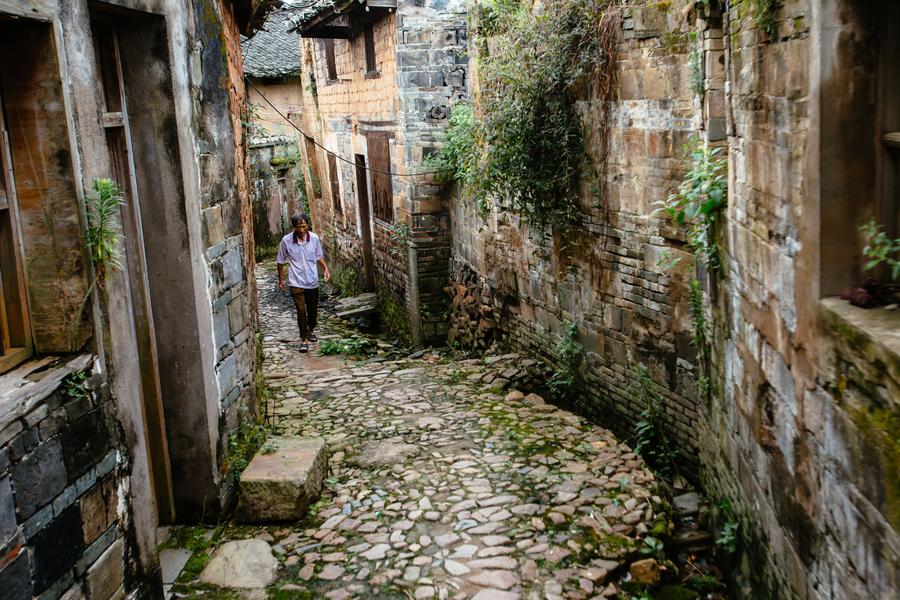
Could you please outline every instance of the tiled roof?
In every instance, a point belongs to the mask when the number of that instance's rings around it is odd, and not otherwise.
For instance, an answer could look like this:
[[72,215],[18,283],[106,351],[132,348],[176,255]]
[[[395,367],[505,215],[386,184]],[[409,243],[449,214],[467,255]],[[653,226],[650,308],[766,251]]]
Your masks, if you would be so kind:
[[289,32],[294,27],[288,19],[290,13],[279,11],[270,14],[263,27],[251,39],[243,39],[241,43],[245,74],[254,77],[281,77],[299,75],[301,68],[300,42],[298,34]]
[[286,0],[284,7],[287,17],[292,23],[291,28],[295,29],[301,26],[309,20],[321,13],[323,10],[336,5],[336,0]]

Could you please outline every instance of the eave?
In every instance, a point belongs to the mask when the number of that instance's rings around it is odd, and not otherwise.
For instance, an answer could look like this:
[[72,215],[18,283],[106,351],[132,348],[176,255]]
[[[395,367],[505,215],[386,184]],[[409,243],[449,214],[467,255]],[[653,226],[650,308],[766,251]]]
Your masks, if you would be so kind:
[[318,13],[312,16],[299,26],[297,30],[301,37],[309,38],[351,39],[351,22],[373,19],[382,14],[397,9],[397,0],[339,0],[332,5],[325,7]]

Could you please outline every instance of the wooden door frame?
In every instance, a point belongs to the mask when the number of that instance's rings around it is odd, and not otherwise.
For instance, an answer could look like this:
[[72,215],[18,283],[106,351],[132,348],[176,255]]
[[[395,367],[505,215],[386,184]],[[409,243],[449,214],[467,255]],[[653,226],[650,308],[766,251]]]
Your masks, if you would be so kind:
[[[138,194],[137,177],[133,157],[133,147],[128,117],[124,77],[119,46],[119,33],[114,20],[101,15],[92,15],[92,24],[110,28],[113,42],[113,49],[121,111],[117,113],[103,113],[102,125],[107,135],[107,143],[110,153],[110,167],[114,168],[116,162],[127,174],[127,190],[120,188],[121,192],[127,192],[126,202],[119,208],[124,236],[125,251],[128,274],[126,280],[130,291],[141,374],[143,419],[151,477],[151,484],[160,524],[175,522],[174,494],[162,396],[157,347],[147,268],[146,253]],[[124,139],[124,154],[120,156],[114,151],[109,139],[109,135],[116,135],[119,129]]]
[[362,246],[364,279],[364,288],[370,292],[375,287],[373,242],[372,237],[372,222],[368,188],[368,172],[366,168],[366,159],[364,155],[355,154],[355,167],[357,183],[357,192]]

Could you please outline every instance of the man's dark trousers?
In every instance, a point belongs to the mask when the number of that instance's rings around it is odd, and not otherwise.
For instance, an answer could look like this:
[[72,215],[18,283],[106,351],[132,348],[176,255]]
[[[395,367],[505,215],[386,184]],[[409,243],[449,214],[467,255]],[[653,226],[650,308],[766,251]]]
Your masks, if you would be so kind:
[[296,287],[290,287],[290,291],[296,308],[299,331],[301,340],[306,340],[317,325],[317,317],[319,288],[307,289]]

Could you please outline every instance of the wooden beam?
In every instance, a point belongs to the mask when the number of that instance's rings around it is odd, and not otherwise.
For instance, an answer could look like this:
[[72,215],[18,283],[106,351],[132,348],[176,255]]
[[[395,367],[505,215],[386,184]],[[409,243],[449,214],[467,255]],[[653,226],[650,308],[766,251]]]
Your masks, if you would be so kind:
[[334,39],[351,39],[351,28],[347,26],[320,25],[301,32],[301,37],[305,38]]
[[366,0],[366,6],[373,8],[384,8],[397,9],[397,0]]

